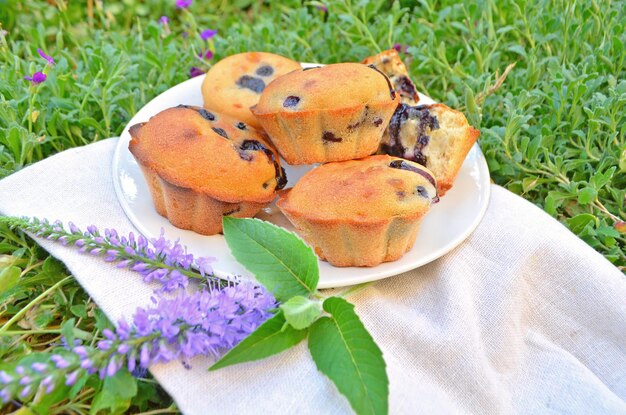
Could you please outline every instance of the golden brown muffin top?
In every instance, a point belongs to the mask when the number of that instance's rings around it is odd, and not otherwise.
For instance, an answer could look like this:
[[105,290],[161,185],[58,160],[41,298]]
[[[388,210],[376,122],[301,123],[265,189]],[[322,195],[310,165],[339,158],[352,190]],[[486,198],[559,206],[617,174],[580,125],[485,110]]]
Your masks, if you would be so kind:
[[300,63],[279,55],[263,52],[247,52],[229,56],[216,63],[207,73],[203,82],[202,89],[205,108],[218,110],[223,113],[240,119],[254,126],[259,125],[249,109],[258,102],[261,93],[269,83],[278,77],[295,70],[301,70]]
[[357,63],[340,63],[294,71],[280,77],[273,81],[265,88],[257,105],[251,109],[254,114],[264,114],[278,112],[300,112],[335,109],[351,108],[368,104],[391,102],[396,99],[396,95],[388,78],[381,72],[374,68]]
[[153,170],[164,180],[174,185],[200,192],[226,202],[238,202],[242,201],[261,202],[271,201],[275,196],[275,190],[282,188],[286,183],[284,172],[279,163],[279,157],[260,132],[242,122],[221,114],[197,107],[181,105],[163,111],[153,117],[147,122],[132,126],[129,131],[132,138],[129,145],[129,150],[141,164]]
[[301,216],[309,220],[327,221],[378,222],[400,216],[410,218],[422,216],[433,202],[437,200],[436,184],[431,172],[419,164],[387,155],[376,155],[357,160],[329,163],[319,166],[302,177],[293,188],[281,192],[278,206],[292,215]]

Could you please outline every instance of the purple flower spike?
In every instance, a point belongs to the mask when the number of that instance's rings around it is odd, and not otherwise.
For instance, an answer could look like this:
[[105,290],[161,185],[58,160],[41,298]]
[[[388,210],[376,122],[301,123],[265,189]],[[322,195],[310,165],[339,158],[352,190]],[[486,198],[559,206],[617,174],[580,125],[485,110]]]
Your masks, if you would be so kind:
[[159,22],[160,24],[167,25],[169,24],[169,19],[166,15],[160,17]]
[[43,83],[47,78],[47,76],[42,72],[37,71],[39,72],[35,72],[32,76],[24,76],[25,81],[26,80],[31,81],[31,83],[35,85]]
[[202,75],[205,73],[202,69],[196,67],[192,67],[189,72],[189,77],[192,78]]
[[207,40],[213,37],[217,34],[218,31],[217,30],[209,29],[205,29],[207,30],[203,30],[200,34],[200,36],[203,40]]
[[192,0],[177,0],[176,3],[176,7],[180,9],[186,9],[190,7],[192,3]]
[[36,362],[31,365],[31,367],[32,369],[37,372],[42,373],[48,369],[48,365],[44,364],[46,363],[38,362]]
[[74,385],[78,377],[79,371],[80,370],[77,370],[71,373],[67,376],[65,384],[68,386],[70,386]]
[[56,65],[54,59],[50,56],[45,54],[42,49],[38,48],[37,51],[40,56],[47,61],[50,66]]
[[52,355],[51,359],[55,365],[58,369],[63,369],[67,368],[70,365],[69,362],[59,355]]

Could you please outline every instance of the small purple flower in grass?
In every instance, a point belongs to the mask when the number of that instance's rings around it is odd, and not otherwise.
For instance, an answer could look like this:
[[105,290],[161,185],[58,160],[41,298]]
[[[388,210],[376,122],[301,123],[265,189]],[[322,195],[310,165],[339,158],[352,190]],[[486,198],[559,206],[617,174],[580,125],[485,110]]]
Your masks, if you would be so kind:
[[315,7],[323,13],[327,13],[328,11],[328,7],[325,5],[318,5]]
[[159,18],[159,23],[164,25],[168,25],[169,23],[169,18],[166,16],[164,15]]
[[191,68],[189,72],[189,77],[192,78],[202,75],[205,73],[202,69],[195,67],[191,67]]
[[200,36],[203,40],[207,40],[213,37],[217,34],[218,31],[217,30],[209,29],[205,29],[207,30],[203,30],[200,34]]
[[209,49],[207,49],[206,52],[202,52],[198,53],[198,57],[200,58],[204,58],[203,57],[208,60],[212,59],[214,55],[213,56],[213,52]]
[[176,7],[180,9],[186,9],[190,7],[192,3],[192,0],[177,0],[176,3]]
[[24,79],[30,81],[34,85],[40,84],[44,82],[46,80],[47,76],[42,72],[38,71],[39,72],[35,72],[32,76],[24,76]]
[[397,43],[396,42],[393,46],[393,50],[394,49],[399,53],[407,53],[408,49],[408,45],[404,45]]
[[55,64],[55,62],[51,56],[45,54],[42,49],[38,48],[37,51],[40,56],[47,61],[50,66],[56,65]]

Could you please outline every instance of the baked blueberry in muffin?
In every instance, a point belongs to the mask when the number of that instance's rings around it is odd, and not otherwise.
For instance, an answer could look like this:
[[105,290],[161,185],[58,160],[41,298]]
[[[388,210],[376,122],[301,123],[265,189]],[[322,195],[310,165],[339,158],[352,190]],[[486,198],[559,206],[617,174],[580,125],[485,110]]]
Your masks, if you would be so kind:
[[390,49],[373,56],[364,59],[362,63],[368,65],[373,65],[379,70],[388,76],[399,95],[401,102],[410,105],[415,105],[419,102],[419,97],[415,86],[410,78],[405,65],[395,49]]
[[356,63],[341,63],[291,72],[271,82],[262,93],[258,104],[251,109],[281,155],[290,164],[307,164],[346,160],[368,156],[376,151],[385,128],[399,101],[387,76],[375,68]]
[[260,95],[270,82],[280,76],[292,71],[301,69],[300,63],[276,54],[261,52],[248,52],[230,56],[217,62],[207,73],[203,82],[202,89],[204,107],[217,110],[240,120],[258,129],[259,125],[249,108],[258,102]]
[[479,131],[470,126],[466,118],[461,112],[451,109],[443,104],[424,105],[412,106],[405,104],[401,104],[393,115],[380,147],[380,152],[413,161],[425,166],[433,172],[438,184],[439,195],[443,195],[452,187],[457,174],[467,154],[479,136]]
[[422,219],[437,198],[437,186],[434,176],[428,169],[414,162],[386,155],[377,155],[361,159],[323,164],[304,175],[293,188],[279,192],[278,207],[294,225],[304,240],[313,247],[318,257],[336,266],[374,266],[384,262],[397,260],[413,246]]
[[225,115],[199,107],[181,105],[163,111],[151,118],[148,122],[132,126],[129,131],[132,137],[129,148],[141,168],[149,187],[156,210],[176,227],[192,230],[201,234],[210,235],[222,232],[222,216],[251,217],[275,198],[276,192],[286,185],[286,177],[276,152],[267,141],[264,135],[245,123]]

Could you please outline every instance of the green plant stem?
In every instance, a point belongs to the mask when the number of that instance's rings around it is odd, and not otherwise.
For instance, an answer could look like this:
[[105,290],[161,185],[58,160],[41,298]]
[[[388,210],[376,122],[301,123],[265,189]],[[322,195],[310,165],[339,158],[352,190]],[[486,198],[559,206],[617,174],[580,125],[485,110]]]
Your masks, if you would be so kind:
[[71,276],[67,276],[53,285],[42,293],[37,297],[30,302],[18,312],[10,319],[0,328],[0,333],[6,332],[11,326],[22,318],[24,314],[39,302],[45,298],[51,293],[68,282],[74,278]]

